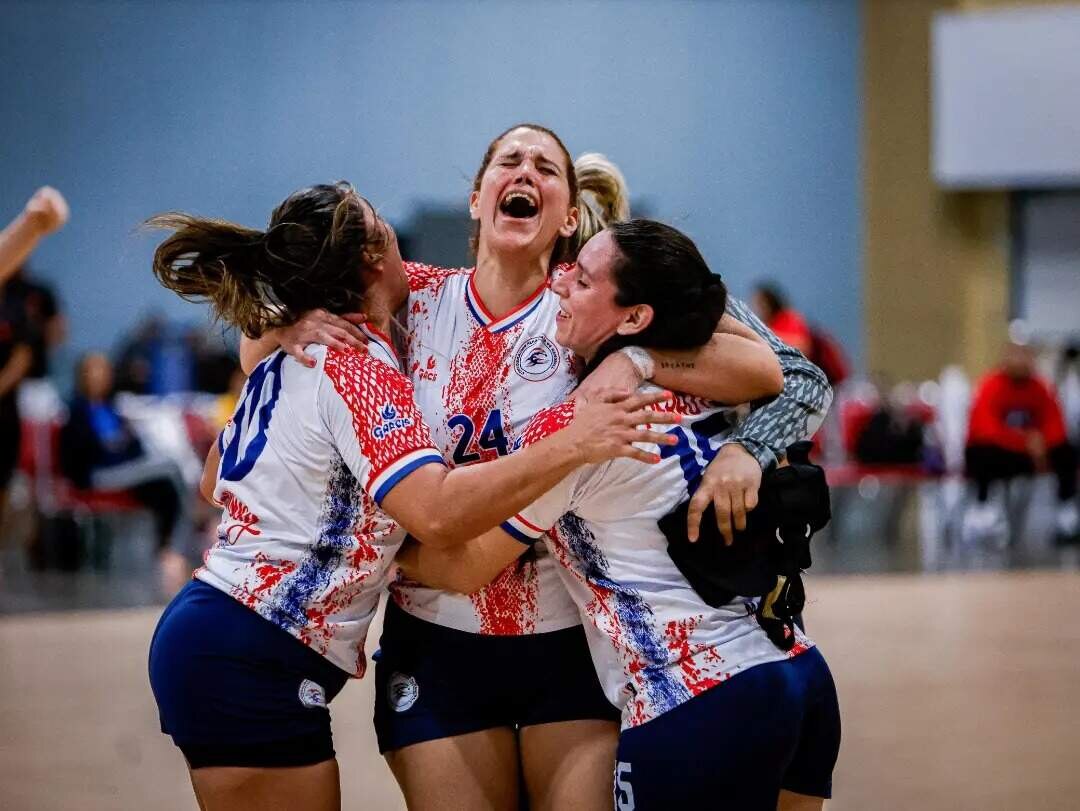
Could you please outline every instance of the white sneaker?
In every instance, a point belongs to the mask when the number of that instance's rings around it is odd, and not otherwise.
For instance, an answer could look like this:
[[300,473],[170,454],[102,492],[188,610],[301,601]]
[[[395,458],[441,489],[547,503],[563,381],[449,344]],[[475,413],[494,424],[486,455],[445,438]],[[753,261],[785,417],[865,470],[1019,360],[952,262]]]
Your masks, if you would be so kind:
[[1071,538],[1077,535],[1080,530],[1080,511],[1077,506],[1075,498],[1061,504],[1058,508],[1056,516],[1056,529],[1059,536],[1065,538]]
[[993,500],[989,500],[985,502],[974,501],[966,510],[963,522],[963,537],[967,543],[983,543],[991,540],[1000,541],[1007,533],[1007,524],[1005,514],[1000,504]]

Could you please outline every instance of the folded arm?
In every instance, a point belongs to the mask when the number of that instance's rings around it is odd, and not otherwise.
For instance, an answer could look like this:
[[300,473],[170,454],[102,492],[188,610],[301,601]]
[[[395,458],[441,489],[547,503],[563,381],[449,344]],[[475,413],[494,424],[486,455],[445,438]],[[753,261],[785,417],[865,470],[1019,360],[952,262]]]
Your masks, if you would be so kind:
[[409,538],[397,553],[396,562],[408,578],[433,588],[465,594],[472,594],[484,588],[510,564],[528,550],[529,546],[515,539],[499,527],[479,537],[449,548],[436,548]]
[[573,414],[566,425],[522,449],[495,461],[448,470],[440,465],[424,465],[409,475],[385,496],[380,505],[412,535],[427,544],[443,547],[461,544],[484,533],[529,506],[580,466],[624,456],[645,463],[656,463],[660,457],[635,447],[633,443],[670,445],[675,439],[672,435],[641,426],[651,423],[659,426],[679,420],[677,413],[658,413],[647,408],[667,398],[666,393],[658,392],[579,406],[561,406],[562,412],[553,411],[553,418],[567,419],[566,410]]
[[783,388],[779,395],[763,404],[756,404],[744,421],[737,426],[728,441],[740,444],[756,458],[763,469],[775,464],[790,444],[809,437],[818,429],[832,400],[832,390],[824,373],[798,350],[784,343],[774,334],[739,299],[729,298],[728,312],[735,320],[761,337],[775,355],[783,372]]
[[732,543],[735,531],[745,529],[747,513],[756,507],[763,471],[778,463],[790,444],[811,437],[822,421],[832,399],[832,391],[823,372],[799,351],[780,340],[739,299],[729,298],[728,311],[720,327],[743,335],[749,330],[768,346],[775,355],[783,371],[783,389],[777,397],[751,404],[749,415],[735,427],[706,471],[701,483],[690,502],[687,531],[690,540],[697,540],[702,515],[710,503],[715,507],[717,524],[727,543]]

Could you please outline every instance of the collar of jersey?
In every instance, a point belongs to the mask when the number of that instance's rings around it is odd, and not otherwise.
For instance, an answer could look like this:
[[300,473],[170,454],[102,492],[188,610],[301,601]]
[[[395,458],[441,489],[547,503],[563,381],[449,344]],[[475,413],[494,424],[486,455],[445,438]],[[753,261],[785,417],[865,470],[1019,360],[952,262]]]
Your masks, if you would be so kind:
[[379,329],[369,322],[366,322],[359,327],[368,337],[370,342],[382,348],[389,358],[401,369],[402,364],[393,346],[391,338],[380,331]]
[[523,302],[507,314],[498,319],[493,317],[483,303],[475,287],[475,270],[470,274],[465,293],[467,308],[478,323],[493,333],[497,333],[507,330],[530,316],[539,307],[543,294],[550,284],[546,280]]

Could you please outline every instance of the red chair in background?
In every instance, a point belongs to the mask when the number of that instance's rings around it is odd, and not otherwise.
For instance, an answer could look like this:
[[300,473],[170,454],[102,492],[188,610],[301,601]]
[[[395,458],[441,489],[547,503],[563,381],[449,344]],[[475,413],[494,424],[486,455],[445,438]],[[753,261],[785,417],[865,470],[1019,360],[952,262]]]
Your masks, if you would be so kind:
[[[40,549],[38,557],[46,566],[53,560],[81,561],[86,556],[98,564],[107,559],[105,518],[127,515],[146,510],[128,491],[85,489],[78,488],[63,475],[59,462],[59,437],[62,423],[56,421],[42,422],[23,420],[22,425],[19,468],[31,483],[37,512],[45,522],[55,522],[70,518],[76,529],[75,542],[80,543],[81,549]],[[40,542],[47,544],[51,541],[43,537]],[[58,538],[63,538],[65,533],[56,533]]]

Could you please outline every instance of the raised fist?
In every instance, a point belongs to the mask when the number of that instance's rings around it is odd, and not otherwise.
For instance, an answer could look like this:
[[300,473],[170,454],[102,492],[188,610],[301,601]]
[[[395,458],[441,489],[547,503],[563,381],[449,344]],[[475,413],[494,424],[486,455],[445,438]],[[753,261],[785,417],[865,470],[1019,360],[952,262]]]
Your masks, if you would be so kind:
[[67,222],[69,215],[69,208],[66,201],[59,191],[51,187],[45,186],[37,190],[27,203],[25,207],[25,213],[39,228],[43,234],[49,234],[58,230]]

